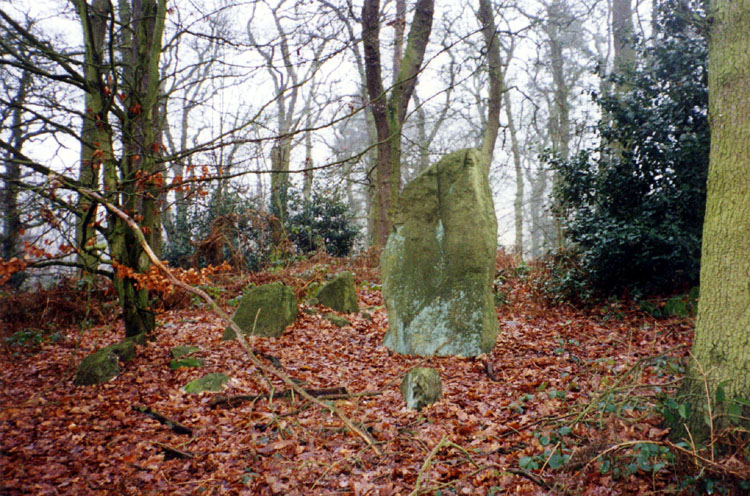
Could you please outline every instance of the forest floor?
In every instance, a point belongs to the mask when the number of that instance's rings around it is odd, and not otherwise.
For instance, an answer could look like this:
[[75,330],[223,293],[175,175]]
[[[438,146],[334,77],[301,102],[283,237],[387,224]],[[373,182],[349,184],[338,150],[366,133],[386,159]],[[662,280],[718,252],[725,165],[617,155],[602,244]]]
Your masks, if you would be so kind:
[[[218,395],[253,395],[268,392],[268,384],[236,341],[221,341],[225,324],[203,304],[187,296],[172,296],[158,314],[155,335],[113,381],[98,386],[74,387],[72,380],[76,366],[87,353],[121,340],[125,333],[110,298],[100,294],[88,301],[86,293],[75,290],[40,292],[3,298],[16,311],[58,327],[42,338],[30,331],[3,335],[0,377],[0,495],[31,494],[353,494],[357,495],[464,494],[647,494],[680,492],[679,465],[690,466],[692,461],[671,456],[659,406],[662,395],[673,390],[691,345],[693,321],[689,318],[654,319],[630,302],[613,300],[586,310],[548,306],[540,299],[526,270],[501,266],[507,281],[499,288],[505,301],[497,310],[501,331],[493,352],[477,358],[400,356],[381,346],[388,325],[375,270],[360,261],[319,259],[281,270],[233,278],[223,276],[207,289],[225,305],[247,284],[283,280],[303,296],[312,283],[345,268],[355,271],[362,313],[347,315],[352,325],[338,328],[303,302],[296,322],[279,339],[255,338],[250,344],[263,357],[276,357],[286,373],[308,388],[344,387],[347,394],[326,400],[367,430],[377,443],[378,452],[346,428],[338,417],[297,397],[255,400],[212,408],[211,401]],[[431,366],[441,372],[443,399],[419,412],[405,409],[399,388],[404,373],[414,366]],[[208,372],[222,372],[233,377],[222,393],[186,394],[181,387]],[[198,345],[205,367],[170,370],[170,348],[179,345]],[[78,309],[88,308],[88,320],[54,322],[63,301]],[[193,435],[178,433],[136,408],[145,406],[190,428]],[[277,391],[286,389],[278,379],[268,376]]]

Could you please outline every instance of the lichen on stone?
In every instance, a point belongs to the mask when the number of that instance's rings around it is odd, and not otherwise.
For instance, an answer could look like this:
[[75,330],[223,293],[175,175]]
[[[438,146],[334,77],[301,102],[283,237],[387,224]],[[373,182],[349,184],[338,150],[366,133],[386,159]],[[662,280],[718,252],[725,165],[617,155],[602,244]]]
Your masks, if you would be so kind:
[[422,173],[405,187],[395,208],[394,228],[381,255],[383,294],[388,312],[389,328],[383,345],[403,354],[473,356],[490,351],[495,344],[498,328],[492,292],[497,244],[497,225],[491,191],[477,150],[463,150],[448,155]]
[[[271,337],[279,337],[287,327],[294,322],[298,314],[297,301],[293,290],[279,282],[275,282],[252,288],[244,295],[240,299],[238,306],[232,319],[244,333],[260,336]],[[235,334],[230,327],[226,327],[223,339],[228,340],[235,339]]]

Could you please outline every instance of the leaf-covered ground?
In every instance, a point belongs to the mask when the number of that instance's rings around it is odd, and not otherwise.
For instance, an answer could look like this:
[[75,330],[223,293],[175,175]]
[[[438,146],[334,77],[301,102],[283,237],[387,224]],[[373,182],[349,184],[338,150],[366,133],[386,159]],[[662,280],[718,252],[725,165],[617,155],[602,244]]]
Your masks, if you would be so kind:
[[[425,358],[394,355],[380,345],[388,324],[374,270],[354,265],[362,313],[347,316],[353,325],[339,328],[317,313],[303,312],[280,339],[256,339],[250,343],[258,352],[278,358],[285,372],[308,388],[345,387],[350,397],[329,401],[373,435],[382,456],[349,431],[335,415],[295,398],[246,402],[227,408],[211,408],[210,401],[216,396],[267,393],[267,380],[252,366],[237,342],[221,342],[224,324],[197,301],[159,313],[155,339],[138,348],[136,359],[125,364],[121,375],[101,386],[76,387],[71,383],[76,364],[89,352],[122,339],[124,331],[118,318],[82,330],[79,324],[59,329],[57,342],[46,341],[38,348],[5,343],[0,374],[0,494],[354,494],[358,495],[463,494],[637,494],[676,491],[679,481],[658,450],[667,432],[655,410],[659,393],[673,387],[692,336],[691,319],[656,320],[636,310],[634,304],[613,302],[586,312],[542,305],[522,273],[500,288],[508,302],[497,309],[501,332],[492,354],[476,358]],[[437,367],[443,381],[443,398],[420,412],[405,410],[399,391],[402,374],[415,365]],[[253,276],[256,283],[282,278],[302,295],[314,280],[340,269],[331,261]],[[186,394],[180,387],[208,372],[222,372],[233,377],[222,393]],[[198,345],[205,367],[170,370],[170,348],[179,345]],[[193,435],[179,434],[132,407],[145,406],[192,429]],[[223,289],[210,288],[225,301],[238,293],[247,279]],[[174,457],[166,447],[183,451],[189,458]],[[268,377],[277,390],[285,389],[279,379]]]

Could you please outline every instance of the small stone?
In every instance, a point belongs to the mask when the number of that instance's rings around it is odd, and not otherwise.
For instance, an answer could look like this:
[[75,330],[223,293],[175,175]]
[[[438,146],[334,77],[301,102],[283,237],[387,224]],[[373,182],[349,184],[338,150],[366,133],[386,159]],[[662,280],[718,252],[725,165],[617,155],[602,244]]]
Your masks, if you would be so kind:
[[416,367],[408,371],[401,383],[401,393],[407,408],[412,409],[420,410],[425,406],[435,403],[440,399],[442,390],[440,377],[438,371],[432,368]]
[[336,315],[332,313],[327,313],[322,316],[327,320],[337,326],[340,327],[350,326],[351,322],[345,318]]
[[183,345],[174,347],[169,351],[174,359],[178,359],[184,356],[187,356],[199,351],[200,351],[200,347],[189,345]]
[[124,362],[132,360],[135,355],[135,341],[128,339],[123,341],[100,349],[84,358],[79,365],[74,380],[74,385],[89,385],[100,384],[108,381],[115,377],[120,373],[120,369],[118,359]]
[[226,375],[222,373],[212,373],[206,375],[187,384],[184,387],[185,392],[192,394],[208,391],[213,392],[221,391],[224,385],[230,378]]
[[323,286],[316,294],[316,298],[319,303],[336,311],[344,313],[355,313],[359,311],[355,286],[354,275],[350,272],[342,272]]
[[[269,337],[279,337],[287,327],[295,321],[298,311],[296,297],[293,290],[280,282],[276,282],[252,288],[244,295],[240,299],[238,306],[232,319],[245,334]],[[228,326],[224,333],[223,340],[230,340],[236,338],[234,331]]]
[[171,360],[169,367],[173,370],[178,369],[182,367],[202,367],[205,363],[203,359],[195,357],[187,357],[179,359]]

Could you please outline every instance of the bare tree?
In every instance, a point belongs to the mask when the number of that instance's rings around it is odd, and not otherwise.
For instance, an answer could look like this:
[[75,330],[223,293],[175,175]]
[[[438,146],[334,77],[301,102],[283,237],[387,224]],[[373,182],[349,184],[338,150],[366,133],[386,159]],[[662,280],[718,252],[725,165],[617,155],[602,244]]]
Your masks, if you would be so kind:
[[392,209],[399,194],[401,182],[401,135],[407,109],[421,69],[432,26],[434,10],[434,0],[417,0],[414,16],[410,27],[406,48],[392,87],[387,91],[383,84],[380,43],[380,0],[365,0],[362,12],[362,35],[365,57],[365,65],[368,94],[370,101],[369,107],[374,119],[377,132],[377,153],[375,201],[375,245],[384,246],[391,229]]

